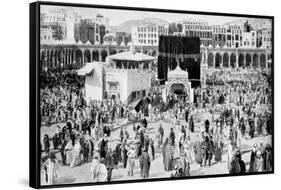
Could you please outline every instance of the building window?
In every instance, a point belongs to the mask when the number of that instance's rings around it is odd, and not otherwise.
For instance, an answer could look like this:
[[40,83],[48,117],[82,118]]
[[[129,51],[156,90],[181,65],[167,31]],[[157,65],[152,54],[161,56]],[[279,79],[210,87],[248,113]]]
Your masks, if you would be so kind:
[[112,90],[117,90],[117,84],[111,83],[113,84],[109,84],[109,89]]
[[135,99],[136,97],[136,91],[133,91],[132,94],[132,99]]

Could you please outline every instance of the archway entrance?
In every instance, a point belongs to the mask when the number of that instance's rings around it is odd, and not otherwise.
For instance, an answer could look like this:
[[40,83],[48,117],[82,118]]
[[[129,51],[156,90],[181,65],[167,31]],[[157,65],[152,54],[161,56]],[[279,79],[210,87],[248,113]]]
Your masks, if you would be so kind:
[[179,98],[185,100],[188,98],[188,93],[186,92],[188,92],[184,84],[182,83],[176,83],[172,84],[169,90],[169,94],[173,94],[175,95]]

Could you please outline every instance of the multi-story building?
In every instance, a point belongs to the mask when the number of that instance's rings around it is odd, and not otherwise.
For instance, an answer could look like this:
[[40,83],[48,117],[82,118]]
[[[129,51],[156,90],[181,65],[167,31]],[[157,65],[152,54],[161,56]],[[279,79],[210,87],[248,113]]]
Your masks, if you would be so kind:
[[159,36],[164,35],[168,35],[168,25],[148,24],[140,26],[132,27],[131,35],[132,33],[132,43],[135,45],[154,46],[158,46],[159,40]]
[[51,42],[53,39],[53,31],[51,27],[41,27],[40,30],[40,38],[41,42]]
[[242,34],[242,47],[245,48],[256,48],[257,46],[257,32],[254,30],[250,30],[252,31],[243,31]]
[[200,39],[201,44],[207,46],[210,44],[212,44],[212,26],[208,24],[209,23],[203,20],[199,20],[190,19],[186,20],[180,21],[177,23],[182,25],[182,33],[184,36],[193,37],[199,37]]
[[124,32],[116,32],[116,39],[117,45],[122,45],[120,44],[125,45],[127,45],[129,41],[130,43],[131,41],[131,34]]
[[212,35],[212,40],[213,44],[212,42],[213,47],[216,47],[218,44],[220,47],[224,47],[226,45],[227,33],[227,27],[223,25],[213,25],[212,30],[213,28]]
[[108,18],[107,18],[100,14],[97,14],[96,17],[96,22],[99,26],[100,44],[101,43],[102,45],[104,37],[109,31],[108,30],[108,20],[109,22]]
[[240,48],[238,47],[242,46],[242,31],[241,26],[237,25],[227,25],[226,36],[226,46],[232,48]]
[[[76,23],[77,30],[74,32],[76,33],[75,36],[78,36],[78,40],[81,40],[82,43],[86,43],[88,41],[93,44],[100,43],[99,25],[97,24],[95,19],[88,18],[86,19],[81,19],[79,23],[77,25]],[[77,38],[76,39],[77,41]]]
[[82,17],[77,14],[71,9],[65,9],[63,8],[59,9],[55,8],[57,9],[50,9],[42,10],[40,16],[40,27],[43,28],[50,28],[53,30],[52,35],[54,36],[52,36],[54,40],[66,40],[70,41],[73,40],[74,42],[74,23]]
[[257,46],[262,48],[271,49],[272,49],[272,33],[271,29],[266,28],[262,28],[262,29],[257,30],[257,44],[258,44]]

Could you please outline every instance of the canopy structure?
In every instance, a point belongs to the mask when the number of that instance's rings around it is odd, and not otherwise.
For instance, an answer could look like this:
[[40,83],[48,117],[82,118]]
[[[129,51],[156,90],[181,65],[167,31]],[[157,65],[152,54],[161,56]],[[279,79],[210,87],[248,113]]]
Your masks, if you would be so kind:
[[80,75],[84,76],[88,74],[89,74],[94,71],[95,67],[95,64],[97,63],[93,62],[92,63],[88,63],[80,69],[77,71],[78,75]]
[[127,51],[129,52],[123,52],[109,56],[109,58],[113,59],[114,60],[119,60],[136,61],[153,61],[155,58],[151,56],[141,53],[135,53],[135,54],[131,52]]
[[168,80],[171,79],[175,79],[179,78],[184,79],[188,79],[188,72],[187,72],[183,70],[178,66],[173,70],[168,72]]
[[109,58],[113,60],[117,60],[134,61],[139,61],[137,62],[144,61],[151,61],[155,60],[155,57],[153,57],[143,53],[140,53],[136,52],[134,46],[131,46],[129,50],[130,51],[118,53],[113,55],[110,55]]

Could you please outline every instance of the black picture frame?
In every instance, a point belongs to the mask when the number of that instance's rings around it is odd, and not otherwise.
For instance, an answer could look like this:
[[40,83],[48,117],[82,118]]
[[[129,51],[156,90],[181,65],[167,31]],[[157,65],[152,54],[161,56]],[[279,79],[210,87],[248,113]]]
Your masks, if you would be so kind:
[[29,145],[29,186],[35,188],[46,188],[69,187],[81,186],[119,184],[128,183],[153,182],[157,182],[171,180],[181,180],[207,178],[241,176],[241,175],[222,174],[184,177],[178,178],[160,178],[154,179],[114,181],[109,182],[87,183],[80,183],[42,186],[40,183],[40,128],[41,123],[40,118],[40,92],[39,94],[40,78],[39,74],[40,72],[40,5],[48,5],[72,7],[98,8],[109,9],[144,11],[162,12],[169,13],[175,13],[209,15],[254,18],[272,19],[272,63],[271,67],[272,77],[272,117],[273,123],[272,134],[272,150],[273,148],[272,157],[273,161],[272,166],[272,171],[268,172],[248,173],[244,174],[243,176],[251,175],[274,174],[275,169],[274,164],[275,163],[274,156],[275,151],[274,142],[274,91],[274,16],[260,15],[236,14],[230,13],[207,12],[180,10],[158,9],[152,8],[130,7],[117,6],[71,3],[37,1],[29,5],[30,9],[29,16],[29,29],[30,33],[29,50],[30,63],[29,68],[30,73],[29,84],[29,91],[30,95],[29,100],[29,123],[30,121],[29,132],[30,138]]

